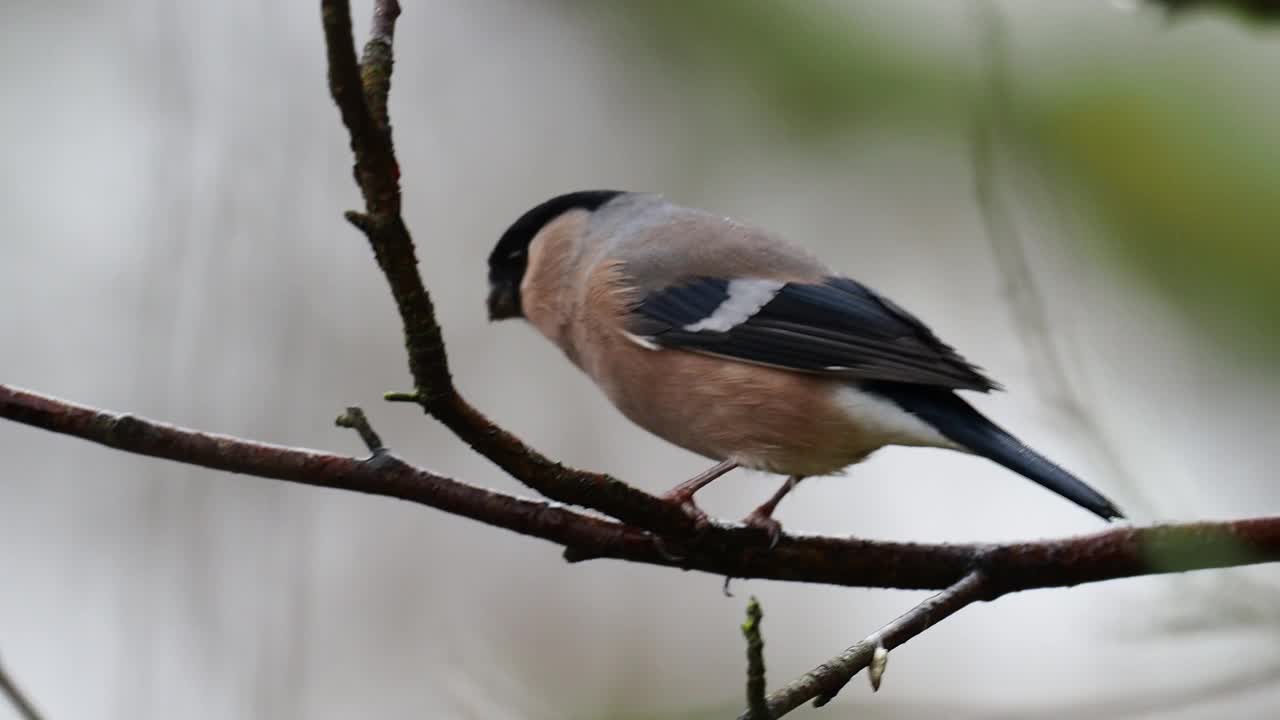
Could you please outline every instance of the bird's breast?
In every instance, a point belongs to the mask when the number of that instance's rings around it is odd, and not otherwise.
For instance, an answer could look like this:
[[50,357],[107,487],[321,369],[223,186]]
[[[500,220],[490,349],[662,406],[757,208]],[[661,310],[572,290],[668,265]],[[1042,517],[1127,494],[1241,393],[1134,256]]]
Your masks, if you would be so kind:
[[746,467],[782,474],[807,476],[831,474],[861,460],[890,441],[883,425],[863,422],[843,404],[843,382],[682,351],[647,349],[624,339],[612,345],[609,359],[585,368],[624,415],[643,428],[683,448],[716,460],[733,459]]

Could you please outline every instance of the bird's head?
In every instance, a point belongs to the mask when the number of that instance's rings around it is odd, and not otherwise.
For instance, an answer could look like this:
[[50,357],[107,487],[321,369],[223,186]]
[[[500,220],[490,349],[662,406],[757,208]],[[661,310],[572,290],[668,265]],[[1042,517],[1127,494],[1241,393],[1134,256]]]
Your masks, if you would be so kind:
[[531,246],[541,230],[564,213],[577,209],[593,211],[623,193],[612,190],[592,190],[574,192],[556,196],[528,210],[505,231],[489,256],[488,265],[489,292],[487,302],[489,318],[493,321],[524,316],[521,299],[521,286],[529,265]]

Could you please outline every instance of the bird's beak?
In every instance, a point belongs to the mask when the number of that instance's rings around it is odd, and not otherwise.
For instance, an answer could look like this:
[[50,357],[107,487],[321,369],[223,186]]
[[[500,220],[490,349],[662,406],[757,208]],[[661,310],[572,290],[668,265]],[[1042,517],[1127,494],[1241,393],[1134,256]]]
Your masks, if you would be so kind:
[[522,315],[514,288],[507,285],[492,285],[487,300],[488,313],[490,321],[495,321],[518,317]]

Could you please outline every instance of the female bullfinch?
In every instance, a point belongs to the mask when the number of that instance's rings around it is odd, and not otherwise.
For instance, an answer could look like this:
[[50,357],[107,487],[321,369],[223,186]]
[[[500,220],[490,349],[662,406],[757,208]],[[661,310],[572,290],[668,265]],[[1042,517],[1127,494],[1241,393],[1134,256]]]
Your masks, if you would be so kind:
[[530,209],[505,231],[489,258],[489,318],[525,318],[586,373],[626,417],[661,438],[720,463],[672,490],[668,496],[701,518],[692,494],[737,466],[790,476],[776,494],[745,519],[777,536],[780,528],[771,515],[778,502],[803,477],[836,473],[889,444],[944,448],[979,455],[1005,466],[1107,520],[1123,517],[1111,501],[986,418],[956,394],[955,390],[990,391],[999,387],[939,339],[920,320],[866,286],[832,271],[806,250],[768,232],[720,216],[675,205],[656,195],[596,189],[561,195]]

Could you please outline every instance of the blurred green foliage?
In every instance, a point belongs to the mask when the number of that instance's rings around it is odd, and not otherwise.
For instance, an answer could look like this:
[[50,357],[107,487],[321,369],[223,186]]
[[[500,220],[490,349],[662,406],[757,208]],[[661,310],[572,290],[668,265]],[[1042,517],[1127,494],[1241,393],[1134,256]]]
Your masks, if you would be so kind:
[[[1274,93],[1274,78],[1280,77],[1280,28],[1200,12],[1163,23],[1159,9],[1127,13],[1093,5],[1073,10],[1111,31],[1077,44],[1074,52],[1030,46],[1018,33],[1038,18],[1021,6],[1017,22],[1004,23],[1014,57],[1008,61],[1024,86],[1012,91],[1026,156],[1053,179],[1055,195],[1079,201],[1096,222],[1080,241],[1099,256],[1149,283],[1219,341],[1246,357],[1269,363],[1280,358],[1280,323],[1273,318],[1280,305],[1280,105]],[[668,64],[675,79],[742,95],[756,120],[800,147],[840,140],[869,125],[938,133],[967,133],[988,81],[979,73],[978,31],[956,7],[927,2],[891,3],[878,0],[853,3],[688,0],[592,4],[593,12],[607,11],[611,30],[622,28],[629,47]],[[1242,4],[1196,2],[1178,7]],[[1055,19],[1072,10],[1054,9]]]
[[869,123],[915,121],[928,127],[955,115],[942,112],[944,107],[963,107],[975,90],[974,76],[963,67],[957,72],[949,72],[951,54],[928,43],[904,42],[904,35],[916,29],[912,15],[894,10],[895,2],[855,3],[835,10],[829,2],[775,2],[771,0],[653,0],[645,2],[574,0],[568,4],[587,12],[601,13],[627,50],[660,59],[669,71],[664,79],[698,88],[741,93],[759,111],[756,117],[799,142],[826,138]]
[[1042,109],[1038,119],[1039,141],[1051,151],[1102,221],[1106,232],[1094,240],[1095,245],[1153,284],[1178,307],[1221,340],[1260,361],[1280,357],[1280,326],[1275,315],[1280,307],[1280,145],[1276,136],[1280,113],[1253,114],[1209,83],[1190,87],[1167,75],[1162,82],[1090,82],[1086,92],[1066,93],[1060,103]]

